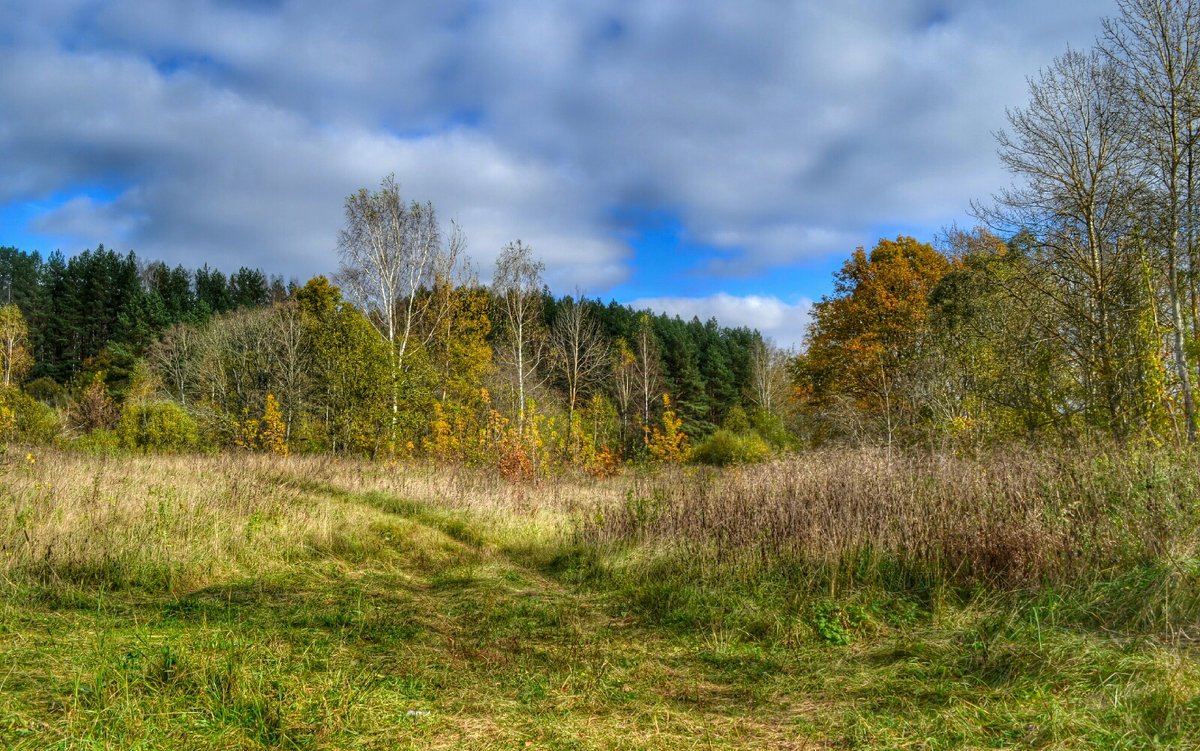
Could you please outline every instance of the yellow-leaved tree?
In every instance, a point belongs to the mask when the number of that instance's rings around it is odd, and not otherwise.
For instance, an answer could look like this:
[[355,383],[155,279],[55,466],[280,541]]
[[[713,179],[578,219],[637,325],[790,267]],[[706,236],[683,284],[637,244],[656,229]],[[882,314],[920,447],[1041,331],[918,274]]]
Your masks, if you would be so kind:
[[282,456],[288,455],[287,428],[280,405],[273,394],[268,393],[265,404],[259,436],[260,445],[263,450]]
[[424,443],[425,451],[439,459],[465,459],[480,449],[477,439],[480,429],[487,423],[490,397],[480,386],[493,371],[492,349],[487,339],[492,329],[489,313],[491,302],[485,289],[470,281],[455,288],[447,283],[432,292],[448,298],[445,315],[437,322],[439,332],[429,340],[428,353],[435,376],[435,397]]
[[663,408],[662,427],[655,426],[650,430],[647,441],[647,447],[652,457],[657,461],[669,463],[680,463],[686,458],[689,446],[688,437],[682,430],[682,422],[672,407],[669,395],[664,393],[662,397]]
[[24,316],[16,304],[8,304],[0,307],[0,380],[5,387],[17,384],[33,364],[28,348],[29,332]]

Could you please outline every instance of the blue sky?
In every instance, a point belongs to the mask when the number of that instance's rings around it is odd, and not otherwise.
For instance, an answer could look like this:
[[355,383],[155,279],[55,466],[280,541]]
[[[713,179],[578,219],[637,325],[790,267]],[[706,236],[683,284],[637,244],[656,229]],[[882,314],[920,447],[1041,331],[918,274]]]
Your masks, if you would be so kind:
[[0,244],[70,253],[99,244],[193,267],[205,262],[232,270],[244,264],[299,278],[336,270],[335,244],[345,196],[394,172],[408,198],[433,201],[443,221],[457,220],[484,281],[503,243],[520,238],[544,260],[551,287],[759,328],[787,347],[800,342],[809,303],[829,291],[831,274],[854,247],[905,232],[929,241],[948,223],[967,223],[970,200],[986,198],[1008,182],[995,156],[992,132],[1004,126],[1004,107],[1023,105],[1026,79],[1067,48],[1089,46],[1114,4],[1100,1],[866,0],[811,2],[680,0],[542,2],[462,0],[396,3],[389,0],[188,0],[0,0]]

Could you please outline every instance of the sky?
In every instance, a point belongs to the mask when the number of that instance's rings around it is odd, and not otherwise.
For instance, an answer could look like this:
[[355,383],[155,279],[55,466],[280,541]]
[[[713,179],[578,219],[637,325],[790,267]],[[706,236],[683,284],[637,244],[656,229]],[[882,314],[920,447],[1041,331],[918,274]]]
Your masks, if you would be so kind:
[[443,223],[458,222],[483,282],[503,244],[520,238],[544,261],[550,288],[759,330],[786,348],[800,344],[811,303],[831,291],[832,275],[854,248],[906,233],[928,242],[949,224],[970,225],[969,202],[986,199],[1010,182],[995,155],[994,131],[1004,127],[1005,108],[1024,105],[1027,79],[1069,47],[1088,48],[1115,7],[1113,0],[809,0],[673,0],[538,2],[531,0],[342,0],[0,0],[0,245],[72,254],[98,245],[190,267],[207,263],[230,272],[244,265],[300,280],[337,270],[336,242],[346,196],[394,173],[406,200],[432,201]]

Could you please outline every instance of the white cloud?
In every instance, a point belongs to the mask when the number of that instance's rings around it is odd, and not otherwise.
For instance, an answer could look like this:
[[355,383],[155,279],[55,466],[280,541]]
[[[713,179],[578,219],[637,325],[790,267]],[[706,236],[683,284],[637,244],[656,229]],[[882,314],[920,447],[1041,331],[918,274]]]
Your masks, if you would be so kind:
[[634,300],[629,304],[635,309],[648,309],[689,320],[694,317],[704,321],[714,317],[724,327],[746,327],[758,330],[767,339],[786,349],[799,349],[809,322],[812,300],[803,299],[790,304],[776,297],[755,295],[737,296],[724,293],[703,297],[650,297]]
[[1003,110],[1024,100],[1026,79],[1068,45],[1087,47],[1111,6],[1092,2],[855,0],[839,3],[693,0],[593,0],[551,5],[531,0],[396,3],[383,0],[282,0],[278,2],[46,0],[0,5],[0,202],[40,200],[89,187],[116,187],[113,201],[80,198],[37,221],[45,232],[73,232],[81,246],[107,241],[171,260],[253,264],[300,274],[329,269],[344,196],[394,171],[408,197],[433,200],[444,218],[459,218],[484,271],[503,243],[520,236],[542,255],[555,288],[605,289],[627,276],[630,256],[618,239],[613,210],[631,208],[676,214],[690,242],[732,251],[726,260],[701,271],[714,276],[757,276],[774,267],[848,251],[900,226],[938,228],[1008,181],[995,158],[991,131],[1003,126]]
[[[245,98],[192,75],[164,77],[148,63],[122,56],[26,52],[0,55],[0,66],[27,74],[0,80],[0,100],[40,120],[40,128],[0,134],[0,151],[11,154],[9,179],[0,178],[0,197],[53,192],[60,185],[92,185],[98,175],[129,186],[109,201],[80,195],[35,220],[35,228],[48,235],[73,237],[84,247],[101,242],[135,249],[172,262],[211,263],[231,269],[246,263],[304,276],[335,269],[334,249],[345,196],[362,186],[375,187],[385,173],[395,172],[407,199],[432,200],[445,224],[456,219],[465,229],[474,260],[487,271],[503,243],[521,236],[546,260],[556,286],[612,286],[627,275],[624,244],[594,232],[596,209],[581,185],[543,162],[504,150],[487,134],[458,129],[410,139],[364,128],[319,128],[293,112]],[[40,95],[42,89],[71,93],[65,102],[49,103]]]

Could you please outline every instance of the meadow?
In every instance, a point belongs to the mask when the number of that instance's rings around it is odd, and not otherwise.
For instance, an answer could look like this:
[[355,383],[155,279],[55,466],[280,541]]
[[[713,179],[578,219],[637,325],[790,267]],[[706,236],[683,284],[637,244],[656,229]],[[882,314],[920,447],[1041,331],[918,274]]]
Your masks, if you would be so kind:
[[852,451],[807,453],[748,468],[633,470],[606,480],[570,474],[514,485],[485,468],[248,454],[209,456],[93,455],[11,447],[0,466],[0,747],[18,749],[835,748],[1200,748],[1200,455],[1162,450],[1057,454],[1016,452],[979,458]]

